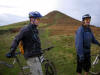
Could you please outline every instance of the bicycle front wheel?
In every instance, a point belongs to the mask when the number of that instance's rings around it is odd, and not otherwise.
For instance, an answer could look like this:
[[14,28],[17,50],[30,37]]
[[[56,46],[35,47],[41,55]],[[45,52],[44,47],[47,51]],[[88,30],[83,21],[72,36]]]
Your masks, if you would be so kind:
[[49,61],[49,60],[47,60],[43,62],[44,66],[44,71],[45,75],[57,75],[56,69],[54,64],[52,64],[54,63]]
[[99,55],[95,55],[91,57],[91,66],[90,73],[93,75],[100,75],[100,63],[99,59],[100,61],[100,56]]

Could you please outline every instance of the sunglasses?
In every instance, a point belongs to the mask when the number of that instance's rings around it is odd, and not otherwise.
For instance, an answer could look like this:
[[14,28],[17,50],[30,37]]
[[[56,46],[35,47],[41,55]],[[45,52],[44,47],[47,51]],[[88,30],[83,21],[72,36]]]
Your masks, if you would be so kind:
[[38,21],[40,21],[40,18],[37,18]]

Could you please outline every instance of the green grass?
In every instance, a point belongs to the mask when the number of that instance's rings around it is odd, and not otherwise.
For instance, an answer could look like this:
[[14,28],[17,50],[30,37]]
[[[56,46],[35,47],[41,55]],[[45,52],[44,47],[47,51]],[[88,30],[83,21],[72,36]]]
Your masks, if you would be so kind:
[[[53,61],[56,67],[58,75],[75,75],[76,73],[76,53],[74,41],[74,36],[58,35],[50,36],[50,32],[49,30],[42,27],[42,26],[39,28],[40,32],[40,37],[42,45],[42,48],[46,48],[50,46],[55,46],[55,48],[50,51],[46,53],[46,58],[47,56],[49,60]],[[0,35],[0,62],[1,60],[3,61],[7,61],[5,62],[11,63],[12,61],[12,59],[7,59],[5,56],[6,53],[9,52],[12,41],[16,35],[18,33],[5,32],[7,33],[1,34]],[[18,74],[20,71],[17,63],[16,63],[14,68],[7,68],[6,66],[2,65],[0,65],[0,75],[18,75]],[[6,26],[0,27],[1,32],[3,30],[8,30],[12,28],[16,28],[20,27],[20,26],[16,26],[20,24],[15,24],[15,26],[13,25]],[[95,45],[92,45],[93,53],[96,53],[98,49],[99,47]],[[23,56],[21,55],[22,56],[17,56],[19,57],[22,64],[26,64],[26,62]],[[27,24],[25,23],[21,23],[21,28],[24,25],[22,24]],[[99,37],[98,35],[97,38]],[[96,51],[94,51],[95,49]],[[17,50],[18,52],[18,49]]]
[[28,21],[24,21],[26,22],[21,22],[8,25],[4,26],[0,26],[0,30],[7,30],[16,28],[23,27],[23,26],[28,24]]

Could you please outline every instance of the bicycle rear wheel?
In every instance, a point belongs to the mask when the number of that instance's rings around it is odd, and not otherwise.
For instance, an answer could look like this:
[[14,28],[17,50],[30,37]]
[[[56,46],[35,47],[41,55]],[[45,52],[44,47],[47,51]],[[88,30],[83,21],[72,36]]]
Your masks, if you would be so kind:
[[98,55],[93,55],[91,58],[91,66],[90,73],[93,75],[100,75],[100,63],[99,59],[100,61],[100,56]]
[[56,69],[54,64],[52,64],[54,63],[49,61],[49,60],[47,60],[43,62],[44,67],[44,71],[45,75],[57,75]]
[[9,68],[13,68],[15,66],[12,64],[8,64],[7,62],[1,61],[0,60],[0,64],[3,65],[4,65]]

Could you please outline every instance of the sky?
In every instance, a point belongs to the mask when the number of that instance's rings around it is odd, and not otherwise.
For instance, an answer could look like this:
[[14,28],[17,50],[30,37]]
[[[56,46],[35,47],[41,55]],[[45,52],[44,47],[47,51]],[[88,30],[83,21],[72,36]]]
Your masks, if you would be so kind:
[[32,11],[38,11],[43,15],[45,15],[50,12],[54,10],[57,10],[61,12],[65,13],[65,14],[70,16],[81,21],[81,19],[82,15],[87,14],[87,13],[91,15],[92,17],[91,24],[96,25],[94,26],[99,26],[100,28],[100,23],[99,18],[100,20],[100,15],[99,13],[100,9],[99,4],[100,6],[100,0],[0,0],[0,25],[5,25],[17,22],[28,20],[28,13]]
[[92,18],[91,20],[91,24],[96,25],[94,26],[99,26],[100,28],[100,20],[99,22],[100,18],[100,0],[59,0],[58,9],[60,11],[72,17],[81,21],[83,19],[81,19],[84,14],[90,14]]
[[58,9],[57,8],[57,3],[56,5],[57,0],[0,0],[0,25],[4,25],[9,24],[16,22],[28,20],[28,16],[29,12],[34,11],[38,11],[43,15],[45,15],[51,11]]

